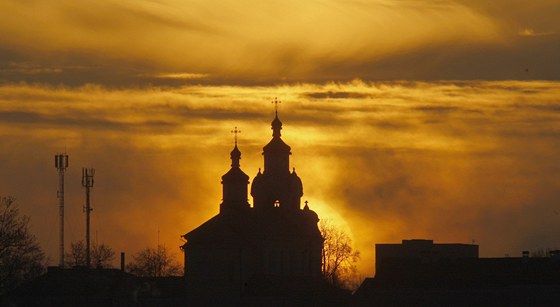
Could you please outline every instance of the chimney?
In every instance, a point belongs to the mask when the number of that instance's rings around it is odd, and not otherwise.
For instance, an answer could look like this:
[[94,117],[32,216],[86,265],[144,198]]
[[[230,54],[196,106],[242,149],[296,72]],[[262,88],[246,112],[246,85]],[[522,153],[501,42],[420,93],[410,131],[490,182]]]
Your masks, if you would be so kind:
[[121,252],[121,271],[123,271],[124,273],[125,269],[125,253],[123,252]]

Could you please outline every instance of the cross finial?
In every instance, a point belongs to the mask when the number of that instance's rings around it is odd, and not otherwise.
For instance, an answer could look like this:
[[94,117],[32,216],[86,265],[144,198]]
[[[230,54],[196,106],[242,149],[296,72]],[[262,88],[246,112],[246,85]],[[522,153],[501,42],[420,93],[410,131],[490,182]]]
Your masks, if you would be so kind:
[[306,199],[305,203],[306,207],[308,205],[308,201]]
[[231,133],[234,133],[235,146],[237,146],[238,138],[238,133],[241,133],[241,131],[237,129],[239,128],[235,127],[234,130],[231,131]]
[[277,117],[278,111],[278,104],[282,103],[281,102],[281,100],[280,102],[276,96],[274,99],[275,100],[271,102],[274,104],[275,104],[275,111]]

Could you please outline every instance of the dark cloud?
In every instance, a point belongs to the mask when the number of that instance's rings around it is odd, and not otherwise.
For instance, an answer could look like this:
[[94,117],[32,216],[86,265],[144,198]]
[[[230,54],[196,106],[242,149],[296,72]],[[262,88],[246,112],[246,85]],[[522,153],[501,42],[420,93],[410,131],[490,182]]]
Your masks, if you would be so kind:
[[415,110],[424,112],[437,113],[448,113],[455,112],[461,110],[459,107],[455,106],[435,106],[423,105],[425,106],[421,106],[415,107]]
[[329,91],[327,92],[317,92],[307,93],[303,95],[306,97],[316,99],[340,99],[355,98],[353,99],[368,98],[369,96],[370,95],[364,93],[348,92],[337,92]]
[[357,61],[348,61],[334,65],[327,63],[320,68],[319,75],[327,75],[334,79],[338,76],[345,78],[355,77],[367,80],[556,80],[560,79],[560,58],[554,55],[560,53],[560,34],[545,37],[524,39],[518,38],[506,45],[468,45],[464,46],[450,45],[421,46],[414,50],[402,53],[393,54],[382,58],[368,59]]
[[212,107],[201,109],[197,109],[193,107],[183,107],[185,106],[176,108],[172,107],[166,111],[170,111],[170,114],[176,115],[182,118],[200,119],[217,120],[252,120],[261,119],[263,116],[262,112],[254,111],[249,111],[239,112],[232,109],[228,109],[222,108]]
[[136,130],[141,130],[154,132],[156,131],[169,130],[178,126],[177,123],[173,123],[166,121],[147,121],[130,123],[111,120],[103,118],[95,118],[85,113],[75,114],[71,116],[65,115],[48,115],[35,112],[9,111],[0,111],[0,122],[29,127],[35,126],[35,129],[43,127],[54,127],[66,129],[90,130],[109,130],[107,131],[117,130],[123,132],[130,132]]

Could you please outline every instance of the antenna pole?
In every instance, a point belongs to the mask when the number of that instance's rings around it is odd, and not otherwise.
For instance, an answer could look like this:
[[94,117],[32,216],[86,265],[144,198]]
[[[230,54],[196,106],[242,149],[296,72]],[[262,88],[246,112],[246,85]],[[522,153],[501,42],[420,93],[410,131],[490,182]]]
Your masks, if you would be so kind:
[[57,192],[57,197],[59,200],[59,207],[60,229],[60,235],[59,258],[59,267],[64,269],[64,175],[65,171],[68,166],[68,155],[65,153],[59,153],[55,155],[55,166],[58,172],[59,176],[59,188]]
[[90,206],[90,189],[94,186],[94,181],[95,169],[91,168],[82,168],[82,185],[86,190],[86,204],[84,208],[86,215],[86,265],[88,268],[91,267],[90,246],[90,212],[94,210]]

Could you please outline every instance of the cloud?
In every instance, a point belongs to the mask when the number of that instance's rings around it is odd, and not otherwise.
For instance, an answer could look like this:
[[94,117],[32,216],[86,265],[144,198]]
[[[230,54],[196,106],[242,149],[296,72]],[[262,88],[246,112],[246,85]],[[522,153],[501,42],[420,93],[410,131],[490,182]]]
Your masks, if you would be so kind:
[[532,29],[528,28],[526,28],[522,30],[517,33],[521,36],[539,36],[554,35],[555,33],[554,31],[542,32],[536,32]]
[[357,98],[365,98],[369,96],[366,94],[361,93],[343,92],[337,92],[329,91],[327,92],[314,92],[305,94],[305,96],[309,97],[310,98],[321,99],[325,99],[325,98],[329,99],[331,98],[336,99]]
[[149,75],[139,75],[142,77],[152,77],[166,79],[201,79],[206,78],[209,76],[207,74],[187,73],[157,73],[159,74]]
[[[10,49],[25,60],[40,61],[44,67],[54,66],[62,69],[62,80],[71,83],[77,75],[89,82],[114,83],[126,77],[140,83],[153,81],[134,78],[139,75],[177,74],[184,71],[194,75],[210,75],[217,80],[233,82],[332,80],[365,77],[362,72],[353,72],[351,68],[368,63],[375,63],[428,47],[438,50],[460,43],[481,44],[493,44],[500,40],[500,29],[492,19],[465,5],[450,1],[425,1],[420,4],[414,1],[352,1],[316,0],[303,3],[296,1],[274,1],[265,3],[220,1],[212,4],[202,1],[166,1],[155,3],[128,1],[107,1],[84,6],[62,0],[46,4],[35,2],[25,4],[17,1],[8,1],[1,20],[0,28],[4,34],[0,39],[0,46]],[[84,67],[86,71],[71,69],[76,66]],[[31,81],[28,76],[20,75],[21,79]]]
[[168,121],[159,120],[149,120],[141,122],[128,123],[111,120],[103,118],[96,118],[86,113],[81,113],[79,118],[76,113],[71,117],[64,115],[47,115],[36,112],[4,111],[0,111],[0,122],[9,123],[16,125],[30,127],[28,126],[43,127],[55,127],[65,129],[77,129],[110,130],[108,131],[118,130],[131,132],[137,129],[146,129],[151,132],[169,129],[177,125]]
[[408,238],[429,238],[441,242],[479,242],[482,256],[516,255],[519,251],[542,247],[558,248],[560,242],[550,234],[560,231],[554,210],[558,211],[559,137],[558,82],[524,81],[365,82],[356,80],[346,83],[304,84],[273,86],[187,86],[175,88],[144,87],[118,89],[92,85],[77,87],[26,85],[0,85],[1,177],[2,194],[17,196],[23,212],[31,216],[33,229],[50,256],[56,258],[56,197],[57,178],[51,156],[65,149],[71,155],[68,178],[68,238],[73,241],[82,237],[82,195],[79,167],[95,167],[97,178],[93,193],[94,226],[101,240],[118,249],[131,253],[155,242],[159,227],[162,241],[172,247],[181,244],[179,236],[217,213],[221,197],[220,176],[228,170],[233,137],[230,132],[236,125],[242,132],[239,136],[243,170],[252,177],[262,165],[262,148],[270,139],[270,122],[275,114],[269,100],[280,97],[280,117],[284,123],[283,138],[292,148],[291,163],[303,180],[306,199],[322,218],[343,219],[341,224],[348,226],[363,257],[361,266],[365,274],[373,274],[373,243],[398,242]]

